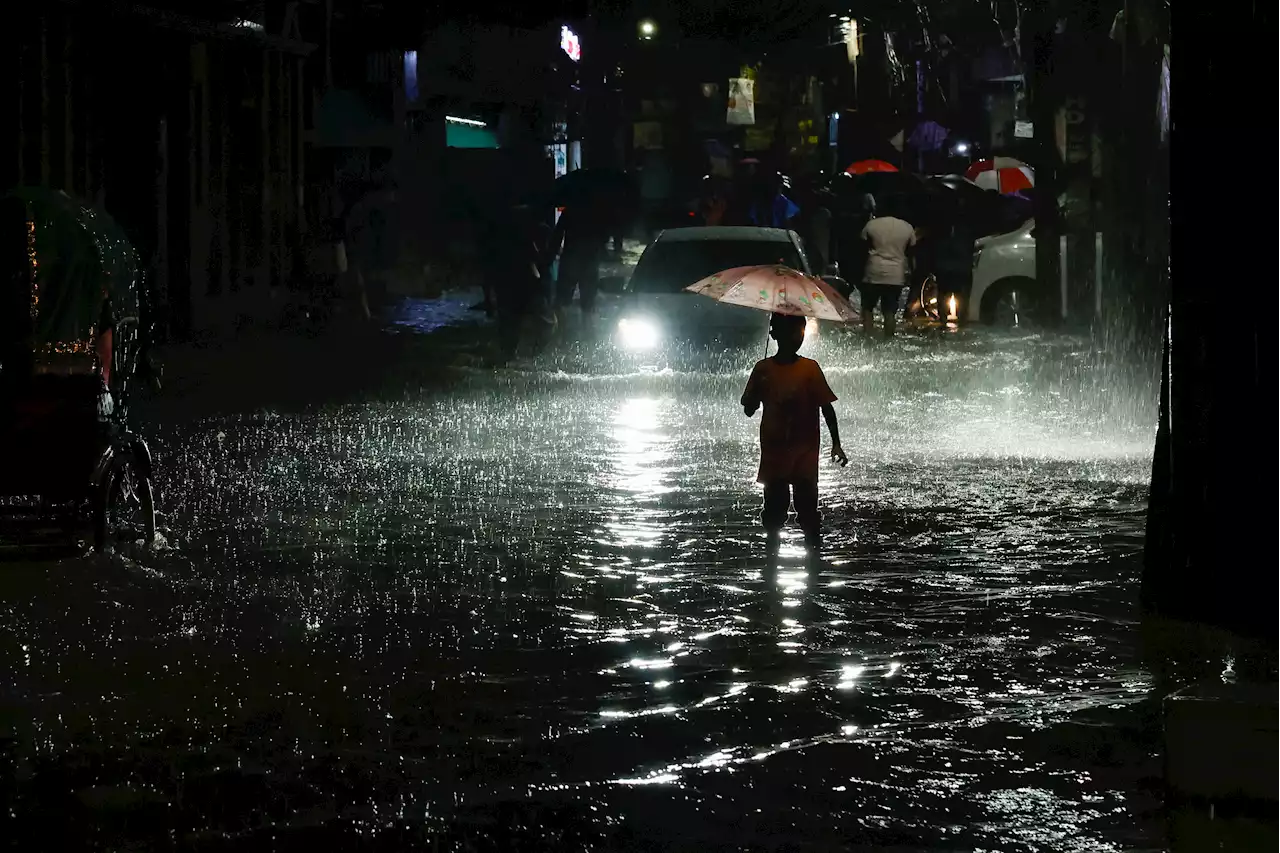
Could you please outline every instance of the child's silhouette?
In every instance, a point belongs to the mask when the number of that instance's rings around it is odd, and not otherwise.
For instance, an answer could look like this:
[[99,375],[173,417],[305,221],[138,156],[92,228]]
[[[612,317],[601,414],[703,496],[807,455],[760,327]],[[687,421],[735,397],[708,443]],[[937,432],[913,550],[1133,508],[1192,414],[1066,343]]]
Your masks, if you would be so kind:
[[819,409],[826,422],[832,438],[831,456],[845,466],[847,458],[841,447],[836,416],[832,405],[836,400],[817,361],[797,355],[805,336],[805,318],[774,313],[771,320],[771,336],[777,341],[779,353],[756,363],[741,399],[745,413],[750,418],[762,404],[764,408],[760,431],[760,462],[757,479],[764,487],[764,504],[761,520],[767,532],[769,553],[776,554],[780,541],[780,532],[793,499],[798,523],[804,531],[809,548],[816,554],[821,545],[821,519],[818,509]]

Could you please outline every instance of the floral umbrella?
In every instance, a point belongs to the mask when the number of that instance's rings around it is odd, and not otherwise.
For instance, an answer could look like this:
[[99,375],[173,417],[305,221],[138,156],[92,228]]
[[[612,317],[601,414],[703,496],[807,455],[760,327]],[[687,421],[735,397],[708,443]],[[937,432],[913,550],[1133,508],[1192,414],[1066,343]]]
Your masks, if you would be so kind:
[[761,265],[733,268],[708,277],[684,289],[689,292],[707,296],[721,303],[743,306],[771,313],[778,313],[846,323],[859,316],[845,298],[823,280],[781,265]]

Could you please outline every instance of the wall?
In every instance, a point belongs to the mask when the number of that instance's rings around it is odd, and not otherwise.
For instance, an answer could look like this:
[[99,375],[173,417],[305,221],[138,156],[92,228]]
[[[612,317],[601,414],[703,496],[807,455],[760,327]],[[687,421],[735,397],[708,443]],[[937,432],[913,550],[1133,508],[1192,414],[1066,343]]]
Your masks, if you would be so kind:
[[[17,117],[15,154],[5,161],[4,184],[43,184],[95,201],[117,220],[135,245],[149,279],[150,299],[161,334],[183,335],[220,324],[226,314],[264,306],[268,290],[292,279],[301,229],[304,83],[299,56],[306,46],[143,8],[125,15],[49,3],[20,15],[10,32],[19,37],[5,55],[17,84],[6,89],[5,113]],[[234,297],[251,293],[255,306]]]

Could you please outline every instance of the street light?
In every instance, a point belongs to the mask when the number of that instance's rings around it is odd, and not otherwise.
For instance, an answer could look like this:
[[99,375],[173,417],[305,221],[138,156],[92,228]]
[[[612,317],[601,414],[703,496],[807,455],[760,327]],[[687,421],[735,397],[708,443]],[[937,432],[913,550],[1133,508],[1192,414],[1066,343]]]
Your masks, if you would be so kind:
[[640,22],[639,27],[640,37],[645,40],[650,40],[656,35],[657,29],[655,22],[646,19]]

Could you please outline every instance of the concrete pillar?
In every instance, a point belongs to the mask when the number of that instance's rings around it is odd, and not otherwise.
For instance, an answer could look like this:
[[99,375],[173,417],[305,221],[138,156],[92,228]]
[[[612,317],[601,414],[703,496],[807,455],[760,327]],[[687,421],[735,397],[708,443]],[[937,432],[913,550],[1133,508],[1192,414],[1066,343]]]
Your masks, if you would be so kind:
[[156,243],[155,276],[153,295],[153,304],[158,308],[168,304],[170,253],[168,221],[169,142],[168,119],[161,116],[154,130],[156,134],[151,143],[157,147],[158,166],[155,178]]
[[95,162],[97,154],[96,138],[97,134],[97,111],[95,107],[96,86],[95,79],[97,73],[96,62],[99,52],[91,47],[86,50],[83,60],[84,64],[81,70],[81,110],[83,117],[82,126],[84,130],[83,139],[83,190],[86,197],[97,201],[101,190],[100,174]]
[[259,62],[260,79],[259,84],[260,196],[258,256],[255,271],[255,299],[260,305],[266,297],[271,281],[271,253],[272,219],[271,213],[272,197],[271,177],[272,163],[271,153],[272,143],[272,64],[270,52],[262,52]]
[[293,64],[294,99],[292,109],[294,149],[294,164],[293,177],[296,189],[294,202],[296,206],[299,237],[301,238],[308,232],[305,191],[306,183],[305,105],[306,101],[305,78],[305,64],[303,59],[297,58]]
[[213,230],[209,214],[209,71],[210,59],[208,47],[203,43],[196,43],[189,48],[190,80],[188,89],[187,176],[189,216],[189,274],[190,318],[193,326],[202,325],[207,312],[210,289],[210,263]]
[[[1030,111],[1034,126],[1033,155],[1029,164],[1035,171],[1036,183],[1034,210],[1037,231],[1036,246],[1036,276],[1042,293],[1059,293],[1061,280],[1061,225],[1058,208],[1060,162],[1057,150],[1056,125],[1059,90],[1054,79],[1054,17],[1045,9],[1028,9],[1023,12],[1020,24],[1023,42],[1023,56],[1029,60]],[[1042,310],[1044,321],[1060,320],[1059,310]]]
[[231,159],[230,120],[233,110],[238,107],[238,92],[233,75],[239,70],[227,67],[232,58],[224,51],[219,57],[216,89],[211,104],[212,116],[217,117],[213,124],[217,140],[216,178],[212,191],[214,196],[211,202],[213,213],[212,223],[215,233],[214,251],[217,255],[218,292],[225,303],[230,299],[233,266],[238,260],[232,256],[232,245],[230,237],[232,230],[231,203],[229,195],[229,175]]
[[25,179],[27,132],[26,112],[27,102],[27,81],[30,76],[27,69],[28,51],[25,40],[20,40],[16,51],[17,65],[16,85],[17,89],[17,99],[16,132],[17,142],[16,179],[13,184],[25,184]]
[[76,187],[74,159],[74,125],[73,120],[75,105],[73,97],[74,82],[76,77],[72,28],[65,26],[61,47],[61,76],[63,92],[62,161],[59,166],[62,176],[61,186],[69,193],[76,194],[84,188]]
[[274,127],[272,137],[273,159],[272,181],[273,194],[272,215],[273,219],[272,260],[272,285],[279,286],[285,284],[290,273],[291,257],[289,238],[292,225],[291,219],[293,191],[292,182],[292,159],[290,86],[285,73],[286,65],[283,53],[271,52]]
[[326,91],[333,86],[332,68],[332,28],[334,0],[325,0],[324,5],[324,65],[323,86]]
[[40,20],[40,100],[41,104],[40,137],[41,141],[40,158],[40,181],[42,185],[49,185],[51,174],[50,82],[49,41],[49,25],[47,17],[42,16]]

